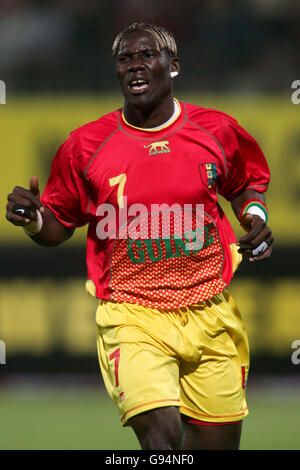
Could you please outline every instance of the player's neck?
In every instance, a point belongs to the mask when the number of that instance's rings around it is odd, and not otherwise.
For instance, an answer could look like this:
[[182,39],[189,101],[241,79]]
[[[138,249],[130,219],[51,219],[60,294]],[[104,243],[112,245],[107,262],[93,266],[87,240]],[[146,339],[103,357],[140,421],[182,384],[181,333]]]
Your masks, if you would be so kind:
[[163,124],[170,119],[174,112],[174,102],[173,97],[168,97],[168,100],[162,101],[158,105],[151,107],[144,108],[140,107],[136,107],[125,101],[124,110],[124,116],[127,122],[132,125],[141,128],[154,128],[159,126]]

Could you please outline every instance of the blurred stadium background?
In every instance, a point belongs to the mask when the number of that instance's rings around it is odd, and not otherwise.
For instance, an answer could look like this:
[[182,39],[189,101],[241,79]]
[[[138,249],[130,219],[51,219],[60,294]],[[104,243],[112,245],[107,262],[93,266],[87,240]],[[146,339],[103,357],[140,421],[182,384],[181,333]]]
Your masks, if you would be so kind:
[[[249,416],[245,421],[241,449],[300,449],[299,365],[292,363],[292,343],[300,338],[300,225],[299,218],[300,182],[300,106],[291,103],[292,82],[300,78],[299,54],[300,42],[300,2],[284,0],[237,0],[183,1],[117,0],[113,1],[77,0],[2,0],[0,4],[0,77],[6,84],[6,105],[0,105],[1,153],[0,192],[2,211],[0,222],[0,338],[6,344],[6,364],[0,365],[0,449],[135,449],[139,446],[131,430],[121,428],[117,412],[104,390],[96,356],[94,316],[97,304],[85,292],[85,229],[80,230],[65,246],[47,249],[36,246],[4,218],[6,197],[15,185],[27,186],[30,175],[37,175],[44,188],[54,153],[71,130],[120,106],[122,100],[113,71],[111,44],[118,31],[133,21],[149,21],[164,25],[174,33],[178,43],[182,72],[176,83],[176,97],[189,102],[218,109],[233,115],[260,143],[269,162],[272,178],[267,200],[270,212],[270,222],[276,241],[272,259],[261,266],[243,263],[230,289],[241,309],[249,334],[252,356],[248,385]],[[230,217],[239,237],[241,230],[237,222]]]

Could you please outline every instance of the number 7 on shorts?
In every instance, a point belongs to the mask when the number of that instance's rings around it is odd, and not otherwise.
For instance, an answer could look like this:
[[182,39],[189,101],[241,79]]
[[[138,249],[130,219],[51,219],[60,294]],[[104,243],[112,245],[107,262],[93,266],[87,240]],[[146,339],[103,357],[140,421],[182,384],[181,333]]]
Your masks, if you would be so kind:
[[117,348],[116,350],[112,352],[109,356],[110,361],[111,360],[115,359],[115,366],[114,370],[115,374],[115,379],[116,387],[120,386],[119,385],[119,379],[118,374],[119,368],[120,352],[120,348]]

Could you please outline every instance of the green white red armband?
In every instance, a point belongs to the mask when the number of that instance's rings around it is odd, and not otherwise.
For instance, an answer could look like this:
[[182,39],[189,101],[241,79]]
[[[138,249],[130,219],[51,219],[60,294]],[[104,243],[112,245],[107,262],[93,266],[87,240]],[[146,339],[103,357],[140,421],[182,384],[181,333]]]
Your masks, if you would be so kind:
[[258,215],[260,217],[267,223],[268,219],[268,213],[267,208],[263,202],[262,204],[262,201],[255,199],[251,199],[247,201],[246,201],[240,210],[239,219],[241,222],[242,217],[246,214]]

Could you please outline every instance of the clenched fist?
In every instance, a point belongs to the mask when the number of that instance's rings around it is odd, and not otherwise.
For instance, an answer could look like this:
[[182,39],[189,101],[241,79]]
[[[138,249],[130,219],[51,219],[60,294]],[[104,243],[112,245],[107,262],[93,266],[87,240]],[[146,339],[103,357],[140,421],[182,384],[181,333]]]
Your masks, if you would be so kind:
[[[20,226],[25,226],[37,218],[37,210],[43,213],[44,209],[40,201],[39,183],[37,178],[34,176],[30,178],[29,185],[29,190],[19,186],[14,187],[13,192],[8,195],[7,199],[8,201],[6,207],[6,216],[7,220],[15,225]],[[25,214],[21,215],[22,211],[18,210],[18,205],[25,209],[24,213]]]

